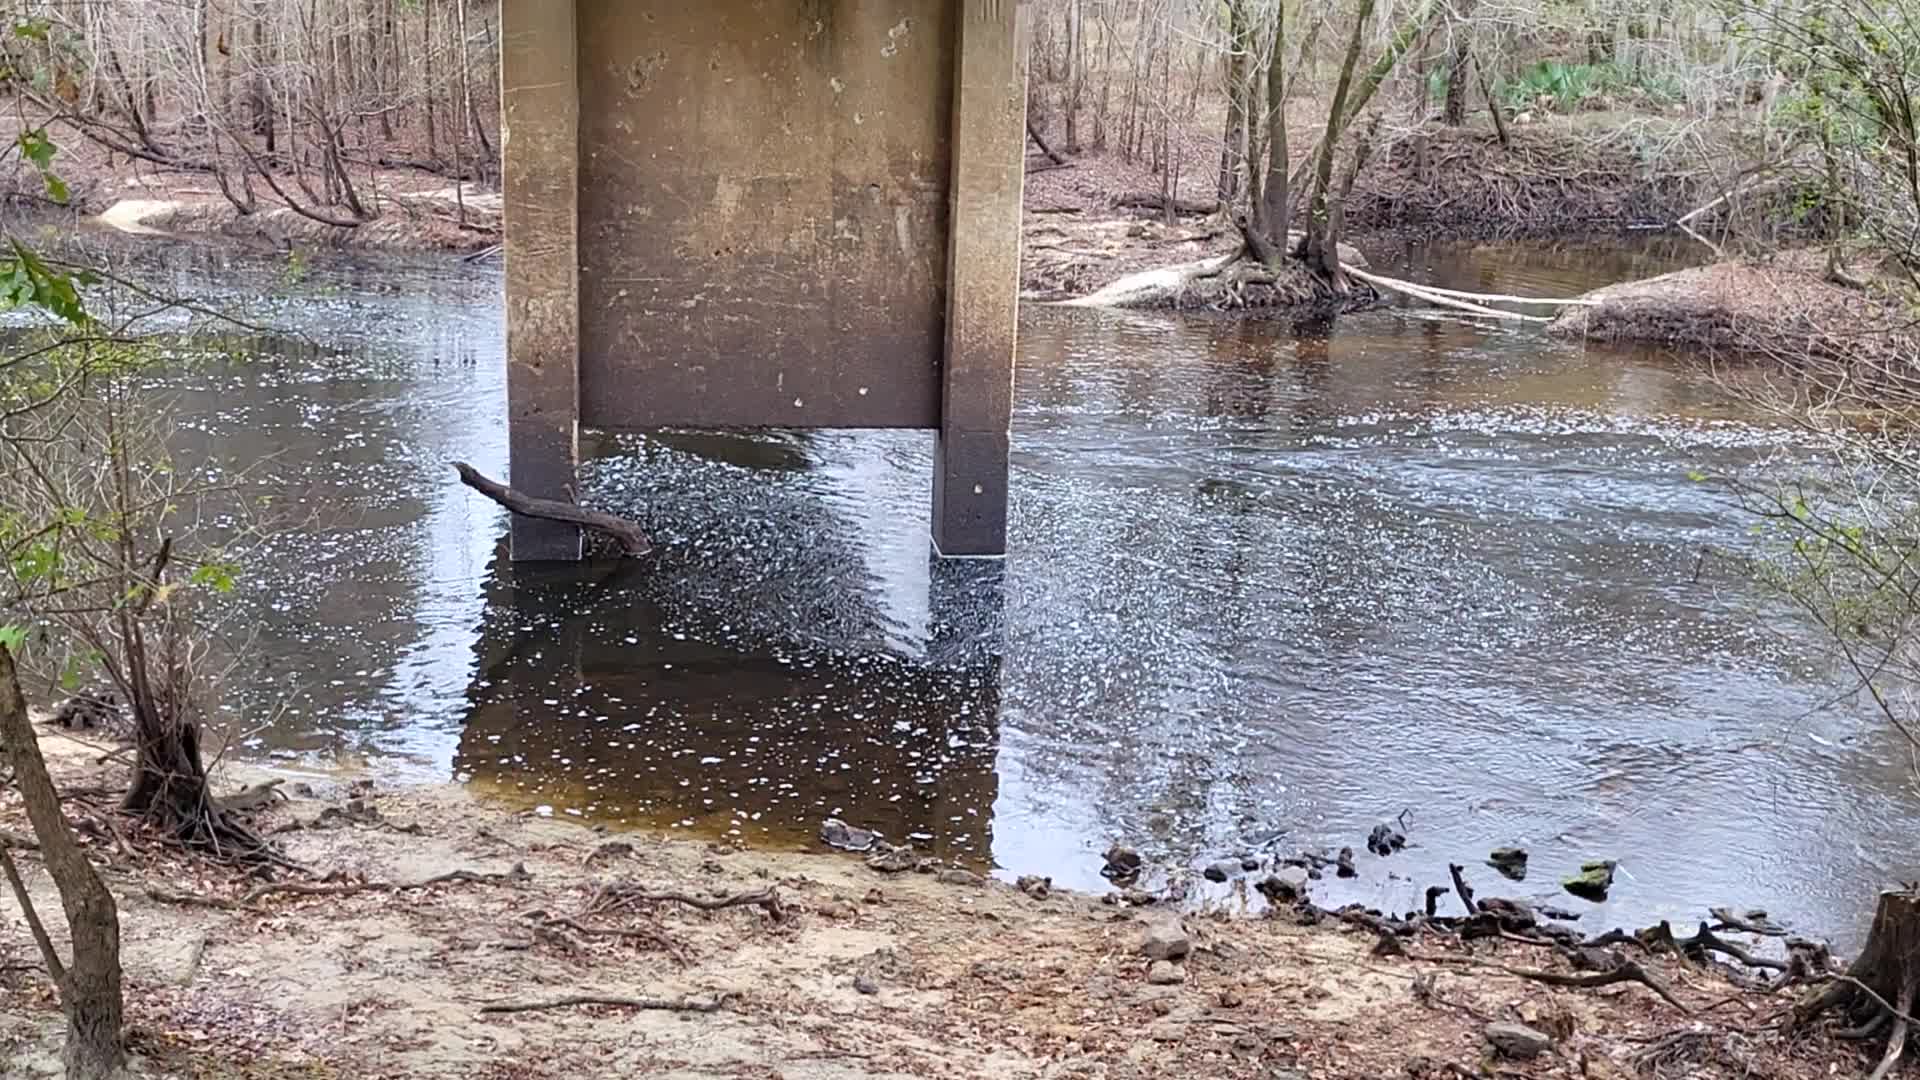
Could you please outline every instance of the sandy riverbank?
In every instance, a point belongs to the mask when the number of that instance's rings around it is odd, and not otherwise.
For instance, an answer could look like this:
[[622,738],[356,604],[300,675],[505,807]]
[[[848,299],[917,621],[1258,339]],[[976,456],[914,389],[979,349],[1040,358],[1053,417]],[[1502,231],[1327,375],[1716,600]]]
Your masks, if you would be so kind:
[[[1401,940],[1406,956],[1378,955],[1376,935],[1322,912],[1314,925],[1293,909],[1263,918],[1139,908],[1090,895],[1022,889],[955,871],[880,873],[856,857],[746,851],[684,839],[605,832],[484,803],[454,784],[373,791],[342,777],[286,781],[294,795],[258,819],[315,878],[286,893],[192,859],[116,846],[105,831],[89,839],[121,904],[132,1042],[152,1074],[203,1077],[1067,1077],[1275,1077],[1743,1075],[1811,1076],[1856,1063],[1852,1047],[1773,1034],[1766,1024],[1793,998],[1740,983],[1724,971],[1630,950],[1694,1015],[1631,983],[1583,990],[1541,984],[1506,969],[1571,971],[1556,949],[1424,930]],[[60,1019],[15,908],[0,905],[0,1076],[38,1076],[52,1066]],[[112,788],[118,770],[61,736],[43,739],[64,784]],[[1497,1055],[1486,1030],[1499,1022],[1528,1024],[1551,1043],[1535,1058]],[[677,1008],[584,1005],[501,1013],[486,1009],[584,994],[659,1000]],[[1156,967],[1142,950],[1150,931],[1182,939],[1187,956]],[[17,799],[0,795],[0,831],[24,832]],[[260,780],[261,770],[224,766],[222,790]],[[34,891],[44,912],[59,909],[29,855]],[[700,901],[748,898],[710,913],[664,893]],[[354,888],[446,878],[424,888]]]

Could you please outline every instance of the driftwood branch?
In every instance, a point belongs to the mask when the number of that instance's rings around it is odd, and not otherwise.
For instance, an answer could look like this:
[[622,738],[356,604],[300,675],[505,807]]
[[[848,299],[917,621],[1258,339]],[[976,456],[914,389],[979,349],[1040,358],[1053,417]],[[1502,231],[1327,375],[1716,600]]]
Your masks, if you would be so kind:
[[479,1011],[484,1014],[500,1014],[595,1005],[634,1009],[705,1013],[717,1012],[736,994],[722,993],[711,999],[694,999],[638,998],[592,995],[574,995],[549,1000],[514,1002],[496,1002],[481,1006]]
[[556,521],[592,529],[611,537],[620,543],[626,555],[636,557],[651,553],[652,544],[644,532],[633,522],[606,512],[588,509],[569,502],[528,496],[483,475],[467,463],[454,461],[453,465],[463,483],[514,513],[523,516]]
[[1478,910],[1475,903],[1473,890],[1467,884],[1464,879],[1463,872],[1464,868],[1459,864],[1449,864],[1449,873],[1456,890],[1469,916],[1475,914]]
[[1027,135],[1050,161],[1056,166],[1063,166],[1068,164],[1064,156],[1048,145],[1030,120],[1026,126]]

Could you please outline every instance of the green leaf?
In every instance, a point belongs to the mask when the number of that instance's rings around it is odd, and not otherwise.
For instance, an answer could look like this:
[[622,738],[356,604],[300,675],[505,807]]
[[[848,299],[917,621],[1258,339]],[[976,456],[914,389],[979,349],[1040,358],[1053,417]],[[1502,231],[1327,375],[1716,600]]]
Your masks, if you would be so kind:
[[47,42],[52,25],[50,19],[42,17],[18,20],[13,24],[13,33],[16,38]]
[[26,629],[17,625],[0,625],[0,646],[11,652],[19,652],[27,641],[27,633]]
[[208,563],[197,568],[191,576],[190,580],[193,585],[209,588],[218,593],[230,593],[234,588],[237,568],[231,564],[219,563]]

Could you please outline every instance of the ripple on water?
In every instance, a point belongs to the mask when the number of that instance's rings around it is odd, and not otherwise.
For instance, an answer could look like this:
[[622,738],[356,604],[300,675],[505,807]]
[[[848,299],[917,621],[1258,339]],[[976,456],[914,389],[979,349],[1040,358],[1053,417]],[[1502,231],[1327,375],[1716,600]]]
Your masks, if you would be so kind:
[[[254,341],[254,362],[197,365],[179,378],[187,440],[220,460],[262,468],[310,520],[266,547],[267,572],[242,597],[264,680],[236,708],[270,718],[256,749],[400,757],[561,813],[798,846],[832,813],[952,857],[1095,887],[1099,849],[1123,838],[1165,863],[1191,863],[1285,833],[1284,844],[1356,845],[1373,823],[1409,809],[1415,849],[1364,867],[1344,897],[1406,907],[1454,861],[1503,843],[1532,847],[1538,893],[1583,858],[1620,857],[1632,877],[1597,921],[1621,922],[1755,900],[1804,925],[1844,930],[1914,816],[1893,748],[1848,705],[1807,637],[1730,574],[1700,569],[1701,545],[1743,543],[1742,518],[1689,475],[1808,456],[1689,366],[1655,356],[1582,350],[1533,333],[1375,313],[1318,329],[1030,309],[1022,317],[1011,556],[1004,564],[932,564],[926,556],[929,439],[912,432],[685,433],[599,439],[582,483],[597,499],[639,517],[661,543],[654,560],[551,571],[500,563],[501,515],[452,484],[444,462],[460,457],[497,476],[504,462],[497,280],[401,273],[394,288],[336,296],[383,277],[357,268],[292,286],[284,305],[322,345]],[[1462,258],[1402,252],[1418,272],[1456,284]],[[1573,288],[1567,258],[1544,255],[1530,280]]]

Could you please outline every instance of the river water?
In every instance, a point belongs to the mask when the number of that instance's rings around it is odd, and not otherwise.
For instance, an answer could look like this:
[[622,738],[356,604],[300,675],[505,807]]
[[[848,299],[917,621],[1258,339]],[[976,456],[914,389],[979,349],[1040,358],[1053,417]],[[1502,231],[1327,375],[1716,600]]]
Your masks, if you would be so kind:
[[[1617,858],[1624,871],[1590,928],[1700,917],[1711,904],[1762,906],[1799,929],[1857,942],[1875,888],[1914,869],[1907,840],[1920,816],[1906,753],[1861,707],[1801,621],[1701,551],[1748,542],[1742,512],[1688,472],[1805,465],[1807,451],[1685,361],[1549,340],[1533,327],[1390,309],[1316,327],[1028,307],[1023,311],[1014,430],[1012,553],[1005,561],[930,561],[926,536],[930,443],[923,433],[837,432],[589,437],[588,489],[647,523],[663,549],[653,560],[534,572],[503,563],[503,513],[457,484],[447,461],[506,472],[499,271],[438,260],[325,263],[176,250],[132,259],[173,287],[232,301],[290,334],[217,341],[233,358],[199,362],[173,380],[183,454],[208,456],[293,495],[294,526],[255,551],[229,628],[248,658],[226,697],[247,753],[410,778],[457,778],[537,812],[806,848],[823,818],[835,815],[977,867],[1099,889],[1100,851],[1123,840],[1161,867],[1196,868],[1226,853],[1353,845],[1361,877],[1317,884],[1322,899],[1411,909],[1455,860],[1490,889],[1489,848],[1520,843],[1534,855],[1529,882],[1494,889],[1588,910],[1556,886],[1582,859]],[[1688,253],[1608,240],[1587,244],[1385,248],[1375,258],[1390,271],[1475,290],[1560,294],[1677,265]],[[1387,859],[1363,853],[1369,828],[1401,816],[1413,846]]]

